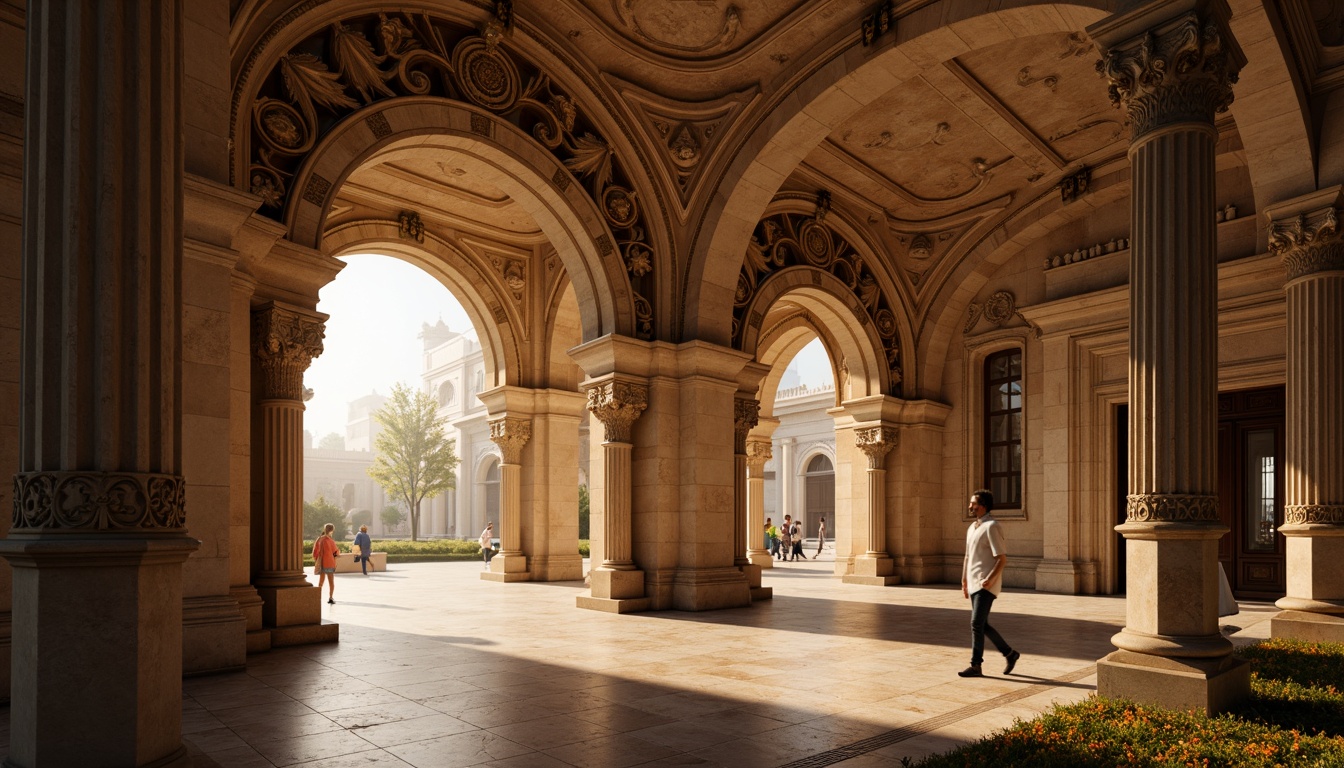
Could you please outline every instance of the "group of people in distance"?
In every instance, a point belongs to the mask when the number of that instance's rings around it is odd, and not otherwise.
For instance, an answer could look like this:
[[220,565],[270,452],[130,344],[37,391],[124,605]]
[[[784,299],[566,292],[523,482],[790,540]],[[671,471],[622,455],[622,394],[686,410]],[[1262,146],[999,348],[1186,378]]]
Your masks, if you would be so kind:
[[[791,515],[786,515],[782,525],[776,527],[768,517],[764,524],[764,532],[767,548],[772,556],[785,561],[803,559],[808,559],[803,550],[804,531],[800,520],[793,520]],[[826,527],[825,518],[821,516],[818,528],[818,544],[816,552],[811,558],[815,560],[821,553],[825,544]]]

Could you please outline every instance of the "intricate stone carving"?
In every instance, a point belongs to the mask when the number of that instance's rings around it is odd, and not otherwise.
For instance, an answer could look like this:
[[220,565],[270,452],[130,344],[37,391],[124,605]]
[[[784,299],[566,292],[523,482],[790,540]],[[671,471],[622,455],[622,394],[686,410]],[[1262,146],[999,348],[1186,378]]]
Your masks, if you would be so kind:
[[263,375],[263,399],[301,400],[303,391],[303,374],[314,359],[323,352],[324,316],[304,314],[271,303],[253,311],[253,352],[259,360]]
[[749,433],[759,422],[759,416],[760,404],[758,400],[747,398],[734,398],[734,419],[735,453],[740,454],[745,454],[747,450],[747,437]]
[[156,473],[89,472],[68,471],[64,472],[28,472],[14,475],[14,508],[11,532],[18,533],[32,530],[53,531],[150,532],[179,531],[185,526],[185,482],[180,476]]
[[1139,494],[1127,496],[1126,522],[1187,522],[1214,523],[1219,522],[1218,501],[1216,496],[1177,494]]
[[[351,112],[384,99],[407,96],[446,98],[464,102],[515,124],[547,149],[582,184],[609,223],[628,273],[633,301],[652,307],[647,297],[656,295],[656,263],[645,212],[637,203],[628,172],[594,124],[585,118],[574,99],[557,88],[545,71],[511,52],[505,44],[514,17],[508,2],[498,2],[494,18],[481,31],[472,30],[426,13],[368,13],[340,19],[298,43],[265,75],[251,113],[250,133],[238,144],[249,153],[248,187],[264,201],[263,213],[282,221],[290,204],[293,178],[322,137]],[[325,206],[333,184],[314,173],[303,188],[302,199],[318,206]],[[392,134],[383,112],[365,118],[379,140]],[[484,114],[471,113],[471,131],[488,137],[494,122]],[[641,339],[654,337],[652,309],[634,332]],[[561,169],[553,180],[562,191],[570,184],[570,176]]]
[[1091,168],[1083,167],[1073,174],[1062,179],[1059,184],[1061,199],[1064,204],[1070,203],[1087,193],[1090,187],[1091,175]]
[[880,426],[856,428],[855,433],[855,445],[868,457],[870,469],[881,469],[887,453],[894,448],[898,437],[898,430],[894,427]]
[[[639,40],[664,53],[677,55],[694,54],[702,54],[725,51],[731,46],[741,27],[740,10],[734,5],[730,5],[723,11],[723,18],[716,34],[705,40],[690,43],[661,39],[641,26],[637,17],[636,6],[638,0],[613,0],[613,4],[622,24]],[[667,5],[660,2],[659,6]]]
[[1032,74],[1030,66],[1025,66],[1019,70],[1016,81],[1019,86],[1025,88],[1035,84],[1040,83],[1053,94],[1056,90],[1059,79],[1058,75],[1054,74],[1042,76],[1036,76]]
[[872,12],[863,18],[861,25],[861,41],[863,46],[870,46],[879,38],[895,28],[896,17],[892,0],[883,0]]
[[817,191],[816,196],[814,216],[814,220],[820,223],[824,221],[832,206],[832,198],[829,191],[822,189]]
[[1344,505],[1285,505],[1285,524],[1292,525],[1326,524],[1333,525],[1344,525]]
[[1282,258],[1289,280],[1317,272],[1332,270],[1344,270],[1344,238],[1340,234],[1338,226],[1339,210],[1331,206],[1309,213],[1303,213],[1291,218],[1274,221],[1269,225],[1269,250]]
[[[844,238],[813,215],[782,213],[760,221],[749,245],[734,297],[733,334],[736,347],[740,349],[747,329],[759,327],[761,319],[756,311],[749,311],[760,285],[772,274],[786,268],[801,266],[828,273],[841,281],[850,290],[853,302],[851,308],[861,323],[872,322],[881,340],[888,365],[891,388],[896,395],[902,379],[902,367],[896,305],[881,287],[878,276],[867,262],[859,256]],[[814,273],[814,282],[820,284],[820,275]]]
[[759,469],[767,462],[773,458],[772,447],[772,442],[768,439],[750,439],[746,441],[745,452],[748,466],[754,468]]
[[1228,46],[1222,21],[1196,12],[1190,12],[1174,22],[1107,51],[1096,65],[1097,72],[1109,82],[1108,92],[1113,105],[1124,109],[1129,117],[1135,138],[1161,126],[1183,122],[1212,123],[1214,114],[1226,111],[1233,100],[1232,85],[1237,81],[1240,64],[1234,47]]
[[605,430],[605,442],[630,443],[632,426],[648,405],[648,389],[646,385],[617,381],[610,381],[595,386],[588,390],[587,409],[603,423]]
[[425,227],[418,213],[413,211],[404,211],[399,214],[399,227],[398,236],[403,239],[412,240],[419,243],[424,243]]
[[489,421],[490,440],[500,447],[503,464],[521,464],[521,456],[525,445],[532,436],[531,419],[505,417]]
[[973,303],[968,306],[968,319],[963,332],[969,335],[982,317],[996,327],[1001,327],[1015,317],[1021,320],[1032,329],[1036,339],[1041,337],[1041,329],[1025,317],[1015,305],[1015,299],[1012,293],[1008,291],[998,291],[993,294],[982,304]]

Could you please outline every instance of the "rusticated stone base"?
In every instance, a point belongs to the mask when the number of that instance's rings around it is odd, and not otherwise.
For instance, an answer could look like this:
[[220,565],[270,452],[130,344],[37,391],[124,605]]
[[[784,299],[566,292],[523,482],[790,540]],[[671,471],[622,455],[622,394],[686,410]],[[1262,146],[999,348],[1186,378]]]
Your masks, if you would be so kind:
[[644,573],[639,570],[624,570],[620,571],[598,568],[590,572],[591,597],[599,599],[620,600],[645,598],[645,583]]
[[844,575],[842,579],[842,583],[875,586],[892,586],[900,583],[900,579],[895,573],[895,561],[889,557],[873,557],[861,556],[855,558],[853,562],[853,571]]
[[246,633],[246,650],[249,655],[269,651],[272,647],[271,634],[270,630],[264,629],[258,630],[251,630]]
[[672,587],[672,608],[685,611],[698,611],[747,606],[751,603],[751,595],[745,575],[735,567],[699,569],[678,569],[675,574]]
[[318,623],[274,628],[270,630],[271,643],[272,647],[283,647],[329,643],[335,643],[339,641],[339,624],[325,620]]
[[754,602],[773,599],[773,587],[756,587],[750,589],[751,599]]
[[1272,638],[1290,638],[1307,642],[1315,642],[1344,643],[1344,615],[1285,610],[1271,618],[1270,633]]
[[298,586],[296,587],[259,587],[257,591],[263,601],[262,618],[264,627],[278,627],[316,624],[321,621],[322,592],[317,586]]
[[572,555],[555,555],[532,557],[531,562],[531,577],[533,581],[553,582],[572,581],[580,581],[584,579],[582,558],[577,552]]
[[237,602],[229,595],[187,598],[183,606],[183,675],[206,674],[244,669],[246,662],[246,619],[240,612]]
[[481,573],[481,580],[500,582],[509,582],[528,581],[532,578],[528,568],[527,557],[519,553],[513,554],[502,553],[492,558],[489,569]]
[[1097,694],[1104,697],[1125,699],[1182,711],[1196,710],[1214,714],[1230,710],[1246,700],[1250,694],[1250,667],[1248,662],[1230,655],[1219,659],[1199,660],[1191,659],[1183,660],[1116,650],[1097,662]]

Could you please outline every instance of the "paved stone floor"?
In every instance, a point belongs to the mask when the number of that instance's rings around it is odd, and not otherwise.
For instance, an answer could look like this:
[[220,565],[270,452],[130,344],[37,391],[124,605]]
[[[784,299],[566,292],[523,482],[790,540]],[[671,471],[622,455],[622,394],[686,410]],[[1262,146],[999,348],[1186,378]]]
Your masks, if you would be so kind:
[[[830,766],[885,768],[960,745],[1047,709],[1052,702],[1078,700],[1093,692],[1095,660],[1112,649],[1107,639],[1123,625],[1124,600],[1007,591],[995,605],[991,623],[1024,654],[1013,675],[1001,676],[1001,657],[988,648],[985,679],[959,679],[969,655],[968,605],[957,590],[947,586],[881,588],[844,585],[830,575],[831,562],[782,563],[764,573],[775,598],[747,608],[703,613],[668,612],[618,616],[575,609],[582,584],[485,583],[475,562],[395,565],[386,574],[340,576],[334,606],[324,606],[324,615],[342,625],[339,645],[278,650],[252,657],[246,672],[186,680],[182,723],[190,750],[225,768],[286,766],[553,767],[623,768],[627,766]],[[1238,641],[1267,637],[1271,604],[1244,604],[1240,615],[1224,619]]]

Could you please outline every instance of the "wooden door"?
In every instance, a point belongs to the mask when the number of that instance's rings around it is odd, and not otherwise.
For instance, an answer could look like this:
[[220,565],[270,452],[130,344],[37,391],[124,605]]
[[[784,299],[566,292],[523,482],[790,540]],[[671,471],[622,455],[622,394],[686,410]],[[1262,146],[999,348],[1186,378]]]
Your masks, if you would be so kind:
[[1271,600],[1285,595],[1285,539],[1277,530],[1282,523],[1283,510],[1284,390],[1277,388],[1225,393],[1219,396],[1219,506],[1221,520],[1231,531],[1220,541],[1220,557],[1237,598]]

